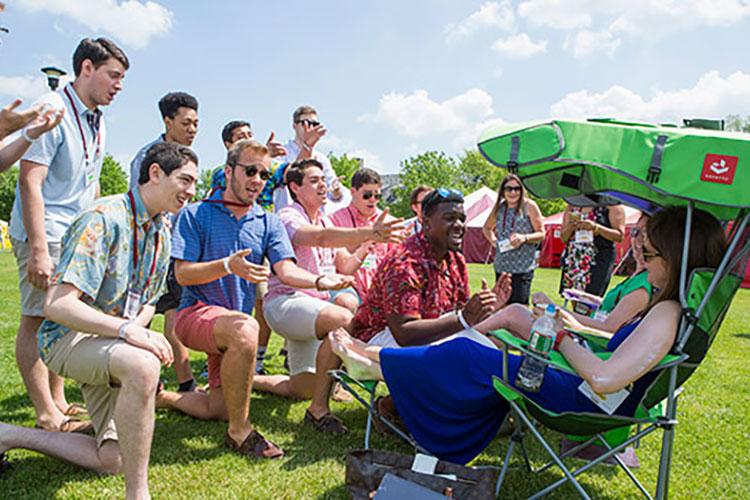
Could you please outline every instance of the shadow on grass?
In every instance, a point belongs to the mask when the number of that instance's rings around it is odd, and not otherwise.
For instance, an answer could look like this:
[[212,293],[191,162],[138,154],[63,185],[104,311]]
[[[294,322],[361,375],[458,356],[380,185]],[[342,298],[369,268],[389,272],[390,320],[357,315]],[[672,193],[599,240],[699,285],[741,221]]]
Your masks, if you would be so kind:
[[737,333],[732,335],[735,337],[741,338],[746,340],[750,340],[750,333]]

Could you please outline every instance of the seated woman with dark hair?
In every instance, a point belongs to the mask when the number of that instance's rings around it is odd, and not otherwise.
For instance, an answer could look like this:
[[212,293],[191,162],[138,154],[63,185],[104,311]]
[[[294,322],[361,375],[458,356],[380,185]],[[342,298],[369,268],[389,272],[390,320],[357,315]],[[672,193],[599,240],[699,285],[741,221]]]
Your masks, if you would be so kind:
[[[440,458],[459,463],[468,462],[485,448],[495,435],[510,407],[493,389],[492,376],[502,376],[502,352],[462,338],[434,346],[393,349],[370,346],[353,339],[342,329],[331,334],[334,349],[355,378],[385,379],[402,420],[420,445]],[[670,207],[663,210],[649,220],[643,250],[649,282],[660,290],[650,307],[639,316],[618,329],[606,347],[613,353],[605,362],[570,337],[558,317],[558,350],[579,374],[575,375],[548,368],[540,392],[525,394],[540,405],[553,412],[604,412],[578,388],[585,382],[599,394],[610,394],[625,389],[630,392],[613,413],[631,417],[648,386],[658,374],[651,371],[671,349],[675,341],[680,315],[678,292],[686,209]],[[694,214],[689,249],[688,272],[697,268],[718,266],[726,247],[725,235],[720,225],[710,214],[697,210]],[[508,378],[514,384],[523,356],[508,354]],[[493,329],[492,317],[475,326],[483,334]]]

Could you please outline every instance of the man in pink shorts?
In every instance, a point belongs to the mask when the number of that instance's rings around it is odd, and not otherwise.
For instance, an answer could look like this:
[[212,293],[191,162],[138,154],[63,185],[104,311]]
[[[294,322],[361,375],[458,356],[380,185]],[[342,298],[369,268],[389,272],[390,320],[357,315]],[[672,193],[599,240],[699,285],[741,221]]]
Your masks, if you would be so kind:
[[226,189],[216,191],[209,199],[190,205],[179,214],[173,233],[172,252],[177,280],[184,288],[176,320],[176,330],[181,341],[188,347],[208,354],[209,392],[174,393],[162,391],[157,399],[157,406],[172,408],[202,419],[229,420],[225,443],[231,449],[248,457],[275,458],[283,457],[283,451],[253,428],[249,418],[250,393],[253,386],[262,387],[265,376],[254,376],[259,324],[251,315],[255,300],[256,284],[268,280],[269,270],[262,266],[263,258],[267,256],[275,275],[283,282],[294,287],[333,290],[349,287],[354,279],[338,275],[313,274],[298,267],[294,262],[295,255],[284,227],[278,218],[262,209],[256,202],[257,198],[270,174],[269,168],[271,160],[267,146],[253,140],[240,140],[229,150],[225,167]]

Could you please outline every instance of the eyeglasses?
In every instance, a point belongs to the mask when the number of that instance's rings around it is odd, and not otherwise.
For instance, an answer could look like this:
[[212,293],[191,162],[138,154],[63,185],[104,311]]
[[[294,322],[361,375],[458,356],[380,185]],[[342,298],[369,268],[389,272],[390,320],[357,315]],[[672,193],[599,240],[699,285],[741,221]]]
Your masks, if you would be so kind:
[[380,200],[382,197],[382,193],[378,191],[375,192],[371,191],[365,191],[362,196],[364,200],[368,200],[374,197],[375,199]]
[[521,186],[505,186],[504,189],[505,192],[521,192],[522,190]]
[[638,227],[632,227],[630,231],[630,235],[632,238],[636,238],[640,236],[641,236],[642,232],[640,228]]
[[262,180],[266,181],[271,178],[272,174],[268,169],[260,167],[256,165],[247,165],[238,163],[234,166],[243,168],[247,177],[254,177],[257,173]]
[[460,190],[445,188],[439,188],[435,190],[435,191],[440,198],[459,197],[463,202],[463,194]]
[[318,121],[307,119],[301,119],[303,120],[298,120],[294,122],[297,124],[301,124],[305,125],[309,127],[316,127],[320,125],[320,122]]
[[647,262],[654,258],[663,256],[662,255],[662,254],[656,251],[652,252],[643,251],[642,256],[643,254],[643,259]]

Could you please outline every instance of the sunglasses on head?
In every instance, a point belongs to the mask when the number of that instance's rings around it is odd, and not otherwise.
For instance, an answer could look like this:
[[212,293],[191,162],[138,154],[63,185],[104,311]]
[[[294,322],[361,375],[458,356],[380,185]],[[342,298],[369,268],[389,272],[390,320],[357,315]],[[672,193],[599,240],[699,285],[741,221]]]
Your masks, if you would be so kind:
[[522,188],[519,186],[505,186],[504,189],[505,192],[521,192]]
[[247,177],[254,177],[257,173],[262,180],[266,181],[270,178],[272,174],[268,169],[254,165],[247,165],[238,163],[234,166],[243,168]]
[[435,190],[435,191],[440,198],[459,197],[463,202],[463,193],[456,189],[443,188],[439,188]]
[[318,121],[307,119],[303,119],[295,121],[296,124],[301,124],[305,125],[309,127],[316,127],[320,125],[320,122]]
[[368,200],[374,197],[375,199],[380,200],[382,197],[382,193],[378,191],[365,191],[362,196],[364,200]]

